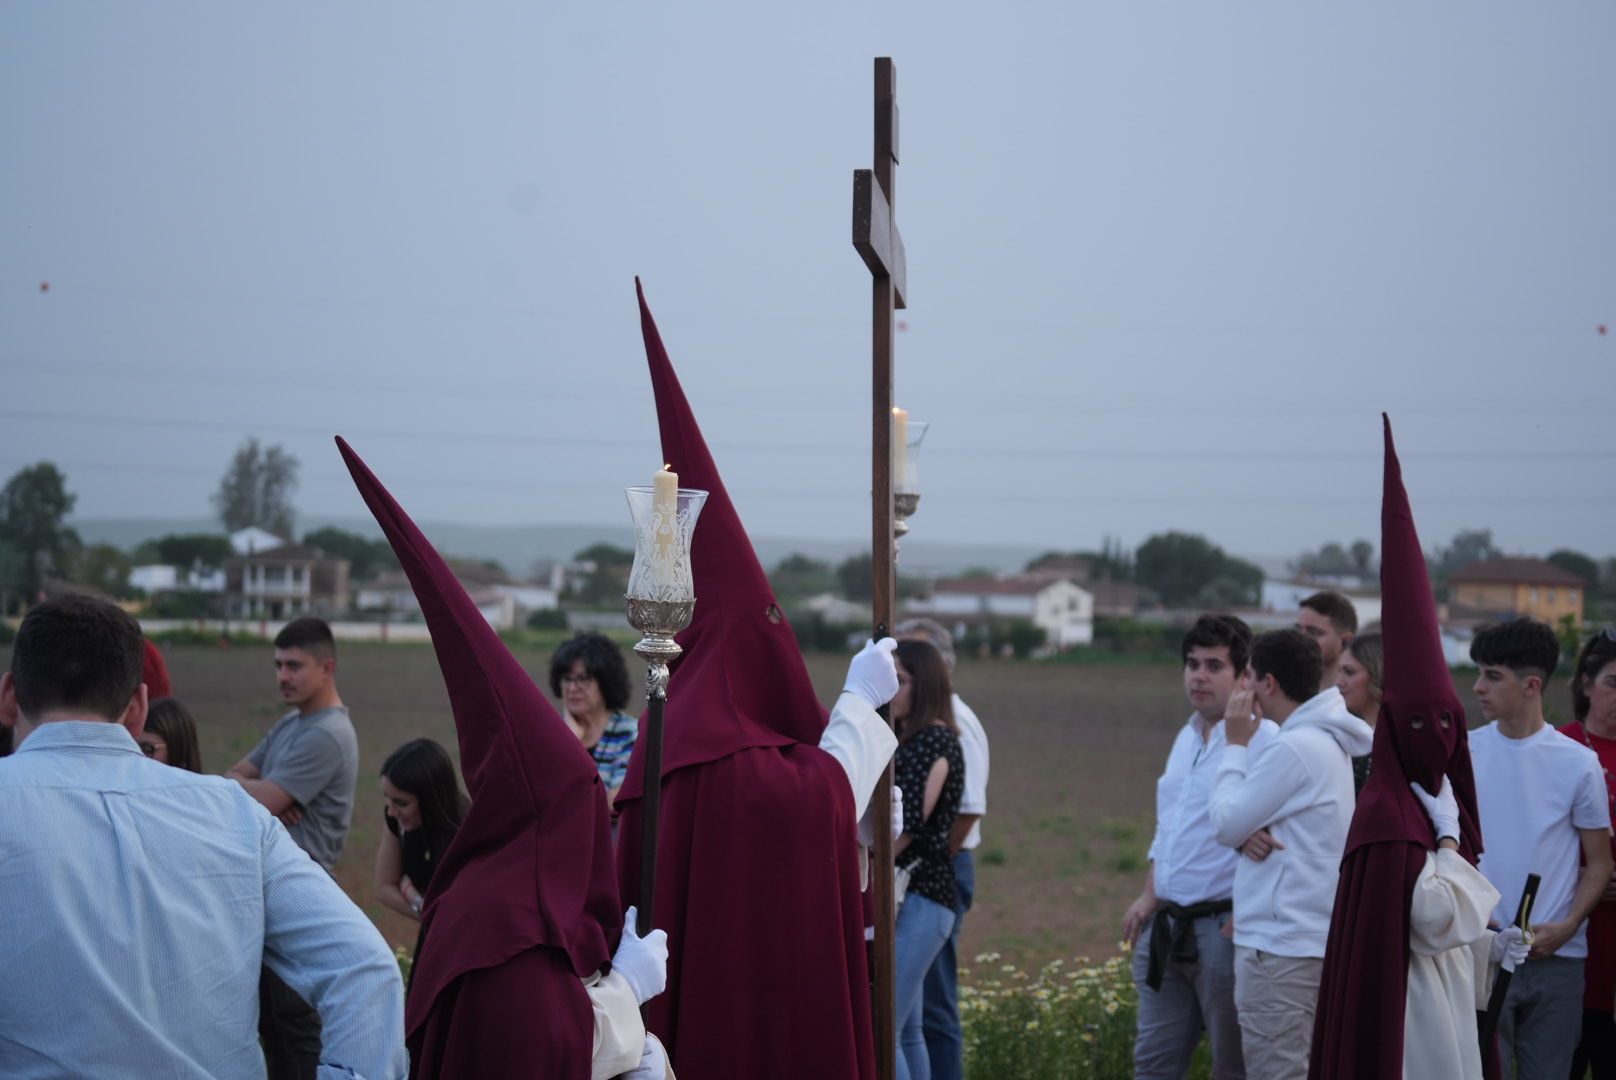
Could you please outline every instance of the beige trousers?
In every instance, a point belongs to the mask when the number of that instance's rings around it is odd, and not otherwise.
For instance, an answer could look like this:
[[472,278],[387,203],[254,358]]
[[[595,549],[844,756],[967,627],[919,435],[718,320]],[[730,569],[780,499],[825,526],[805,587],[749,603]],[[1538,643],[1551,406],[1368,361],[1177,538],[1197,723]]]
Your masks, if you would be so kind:
[[1236,945],[1234,997],[1240,1025],[1247,1080],[1304,1080],[1308,1073],[1315,1009],[1322,970],[1322,958],[1294,958]]

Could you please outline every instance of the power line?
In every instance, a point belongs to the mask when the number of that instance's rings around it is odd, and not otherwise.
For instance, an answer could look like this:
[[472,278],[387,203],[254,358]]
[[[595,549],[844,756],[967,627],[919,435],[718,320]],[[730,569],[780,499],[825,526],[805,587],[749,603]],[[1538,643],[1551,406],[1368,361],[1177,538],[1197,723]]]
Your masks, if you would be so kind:
[[[449,444],[484,444],[562,447],[591,446],[622,447],[621,436],[583,436],[504,433],[485,429],[462,431],[354,427],[348,424],[329,425],[192,418],[164,418],[145,415],[84,414],[35,410],[0,409],[0,418],[40,423],[219,431],[244,435],[259,432],[329,438],[336,434],[372,439]],[[1380,459],[1379,447],[1356,450],[1276,449],[1272,444],[1187,450],[1102,447],[958,446],[944,444],[926,447],[927,460],[1023,460],[1034,457],[1105,464],[1117,460],[1162,461],[1304,461],[1333,462]],[[865,446],[837,442],[811,443],[738,441],[722,443],[724,449],[754,453],[837,455],[868,455]],[[1578,447],[1561,450],[1509,450],[1508,460],[1616,459],[1616,449]],[[1457,449],[1428,451],[1408,455],[1411,460],[1478,460],[1477,451]]]

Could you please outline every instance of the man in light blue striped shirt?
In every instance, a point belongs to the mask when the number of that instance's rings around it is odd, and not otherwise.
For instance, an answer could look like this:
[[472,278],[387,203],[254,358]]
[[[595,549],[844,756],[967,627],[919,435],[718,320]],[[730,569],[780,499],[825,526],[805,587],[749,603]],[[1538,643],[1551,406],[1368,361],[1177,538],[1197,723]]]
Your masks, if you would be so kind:
[[141,632],[128,614],[99,601],[69,595],[34,607],[19,629],[9,671],[0,676],[0,723],[15,730],[16,752],[0,762],[0,936],[0,1075],[9,1078],[146,1077],[262,1080],[266,1069],[257,1036],[259,970],[265,963],[319,1010],[325,1025],[320,1077],[396,1080],[409,1072],[402,1031],[403,990],[396,962],[375,927],[258,803],[232,781],[177,770],[145,758],[134,740],[144,725],[148,695],[141,679]]

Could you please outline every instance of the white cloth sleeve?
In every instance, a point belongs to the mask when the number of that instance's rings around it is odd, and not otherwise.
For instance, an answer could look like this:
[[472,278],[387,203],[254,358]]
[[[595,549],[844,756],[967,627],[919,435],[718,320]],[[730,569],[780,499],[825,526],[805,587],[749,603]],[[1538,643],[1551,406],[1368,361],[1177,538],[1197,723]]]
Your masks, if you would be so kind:
[[1267,748],[1251,762],[1248,748],[1230,744],[1222,751],[1209,805],[1209,811],[1218,842],[1227,847],[1236,848],[1258,830],[1271,824],[1287,801],[1308,783],[1308,772],[1295,751],[1285,744],[1277,744]]
[[1413,887],[1410,908],[1409,942],[1411,951],[1419,955],[1433,956],[1483,940],[1490,946],[1487,922],[1500,894],[1484,876],[1455,850],[1442,848],[1427,854],[1425,864]]
[[645,1045],[645,1030],[633,990],[623,976],[615,972],[602,977],[598,972],[582,982],[591,1003],[594,1022],[593,1047],[591,1080],[610,1080],[639,1066]]
[[[875,710],[858,696],[843,692],[838,698],[820,742],[820,748],[833,757],[841,764],[850,782],[856,814],[862,818],[868,808],[869,800],[882,773],[897,748],[897,737]],[[873,823],[877,827],[887,827],[882,823]]]

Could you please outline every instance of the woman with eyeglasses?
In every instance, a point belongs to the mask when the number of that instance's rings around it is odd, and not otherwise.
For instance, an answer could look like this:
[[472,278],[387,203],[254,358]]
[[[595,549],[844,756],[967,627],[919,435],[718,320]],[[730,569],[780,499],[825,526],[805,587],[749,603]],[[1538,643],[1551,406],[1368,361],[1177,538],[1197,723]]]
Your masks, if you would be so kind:
[[[1587,922],[1587,953],[1581,1039],[1573,1060],[1572,1077],[1580,1077],[1590,1068],[1595,1080],[1616,1078],[1616,938],[1616,874],[1613,875]],[[1574,720],[1559,731],[1586,746],[1597,754],[1601,765],[1611,809],[1616,814],[1616,631],[1607,628],[1590,638],[1581,650],[1569,681]],[[1616,839],[1612,839],[1612,854],[1616,857]]]
[[165,697],[152,702],[149,706],[146,722],[137,742],[146,756],[158,762],[196,773],[202,772],[198,735],[195,720],[183,703],[175,697]]
[[623,712],[630,700],[630,681],[624,657],[617,645],[603,635],[593,631],[581,633],[562,645],[552,657],[549,672],[550,685],[574,731],[595,762],[611,804],[624,781],[637,733],[637,717]]

